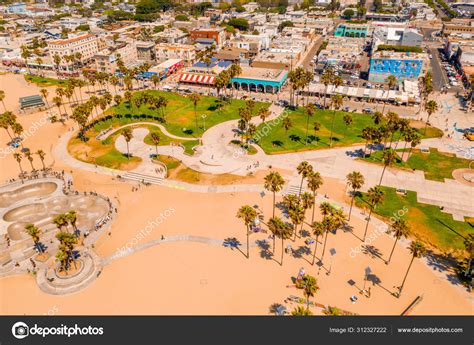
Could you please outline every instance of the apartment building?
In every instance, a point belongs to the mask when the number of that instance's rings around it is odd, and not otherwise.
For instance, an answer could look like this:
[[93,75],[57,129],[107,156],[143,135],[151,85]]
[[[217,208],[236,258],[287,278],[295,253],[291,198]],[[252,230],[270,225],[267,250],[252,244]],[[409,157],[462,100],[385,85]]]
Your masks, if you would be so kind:
[[225,32],[223,28],[217,28],[213,29],[198,29],[190,31],[189,35],[190,43],[194,44],[194,43],[198,42],[203,39],[206,39],[213,40],[216,46],[221,47],[225,40]]
[[69,70],[69,68],[72,63],[65,60],[64,57],[79,53],[80,53],[80,62],[84,63],[88,61],[93,58],[95,54],[99,52],[98,39],[95,35],[89,34],[84,34],[84,35],[73,37],[67,39],[53,40],[48,42],[48,47],[50,56],[53,62],[55,55],[59,55],[62,59],[59,68],[63,70]]
[[191,45],[181,44],[160,43],[155,45],[156,60],[160,62],[166,61],[170,59],[180,59],[184,61],[186,66],[192,65],[196,58],[196,54],[195,47]]

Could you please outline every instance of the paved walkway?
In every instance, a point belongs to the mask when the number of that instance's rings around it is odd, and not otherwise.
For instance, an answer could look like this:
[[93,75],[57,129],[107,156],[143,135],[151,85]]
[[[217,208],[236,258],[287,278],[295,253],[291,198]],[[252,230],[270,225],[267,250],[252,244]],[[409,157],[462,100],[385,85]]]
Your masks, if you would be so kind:
[[183,137],[177,136],[168,132],[166,128],[162,125],[154,122],[135,122],[137,123],[132,123],[124,125],[113,130],[109,132],[104,136],[100,138],[100,140],[104,140],[108,138],[111,135],[124,128],[128,127],[144,125],[158,127],[164,135],[171,138],[184,141],[190,141],[197,140],[200,138],[195,138]]

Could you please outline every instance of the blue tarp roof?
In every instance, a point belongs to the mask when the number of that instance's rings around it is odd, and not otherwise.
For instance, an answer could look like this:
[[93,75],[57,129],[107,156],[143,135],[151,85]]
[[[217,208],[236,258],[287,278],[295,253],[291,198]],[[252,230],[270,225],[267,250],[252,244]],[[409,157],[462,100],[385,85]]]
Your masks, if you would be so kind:
[[[210,66],[209,67],[212,68],[216,66],[216,65],[222,68],[224,68],[229,67],[232,63],[231,61],[219,60],[215,58],[213,58]],[[208,67],[205,63],[201,61],[199,61],[192,66],[195,67],[202,68],[206,68]]]

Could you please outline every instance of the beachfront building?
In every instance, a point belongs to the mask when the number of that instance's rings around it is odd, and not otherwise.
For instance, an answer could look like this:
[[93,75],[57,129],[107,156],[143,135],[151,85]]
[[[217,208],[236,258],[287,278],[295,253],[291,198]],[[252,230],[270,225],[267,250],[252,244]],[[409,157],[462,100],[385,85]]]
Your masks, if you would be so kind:
[[224,28],[214,28],[210,29],[200,28],[201,29],[196,29],[189,32],[189,39],[191,44],[198,43],[207,42],[207,39],[218,47],[222,46],[225,40],[225,32]]
[[83,35],[66,39],[54,40],[48,42],[48,47],[50,56],[53,62],[54,60],[54,56],[58,55],[62,58],[59,67],[59,71],[69,71],[72,66],[73,62],[67,60],[63,57],[74,55],[77,57],[79,52],[80,56],[79,60],[82,64],[92,59],[99,51],[98,38],[92,34],[85,34]]
[[370,61],[369,78],[370,81],[379,82],[384,82],[390,74],[391,75],[395,76],[399,82],[406,80],[417,80],[421,73],[423,68],[423,64],[426,59],[426,54],[404,53],[389,51],[380,51],[373,54],[373,55]]
[[231,80],[232,85],[235,89],[254,92],[272,93],[278,93],[288,77],[288,71],[284,69],[272,69],[264,68],[246,67],[242,67],[242,73]]
[[345,24],[341,24],[335,29],[334,34],[334,36],[339,37],[347,37],[364,38],[368,36],[368,34],[369,28],[367,24],[357,24],[343,23]]
[[210,65],[206,65],[205,63],[200,61],[196,63],[191,67],[187,68],[184,72],[180,74],[179,79],[178,79],[180,83],[192,84],[205,85],[214,85],[217,77],[222,71],[226,70],[233,64],[229,61],[225,61],[219,60],[213,58]]
[[395,26],[391,27],[387,26],[379,26],[374,29],[372,36],[372,50],[376,51],[379,45],[407,46],[414,47],[412,46],[420,47],[423,41],[423,35],[415,29]]
[[152,67],[146,72],[144,74],[145,77],[150,77],[153,75],[157,75],[161,78],[159,79],[164,79],[172,74],[176,73],[177,72],[182,68],[184,67],[184,61],[180,59],[170,59],[156,66]]
[[191,45],[181,44],[159,43],[155,47],[156,60],[160,62],[166,61],[170,59],[179,59],[183,60],[186,66],[191,66],[196,59],[196,54],[195,47]]

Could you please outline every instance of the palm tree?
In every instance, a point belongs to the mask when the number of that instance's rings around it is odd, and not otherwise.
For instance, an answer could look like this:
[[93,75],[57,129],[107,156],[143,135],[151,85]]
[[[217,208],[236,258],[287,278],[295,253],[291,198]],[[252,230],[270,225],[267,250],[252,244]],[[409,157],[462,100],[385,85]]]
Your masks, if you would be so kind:
[[188,96],[189,98],[193,103],[195,115],[196,128],[196,132],[198,128],[198,123],[197,108],[198,102],[199,102],[201,98],[199,94],[195,93],[193,93]]
[[336,110],[340,108],[342,106],[343,102],[343,100],[342,95],[336,94],[338,95],[335,95],[331,96],[331,104],[333,108],[334,109],[333,114],[331,129],[330,140],[330,145],[328,146],[332,147],[333,136],[334,122],[335,122]]
[[393,75],[389,75],[386,79],[387,84],[388,82],[389,89],[393,89],[394,87],[398,85],[398,83],[397,78]]
[[327,68],[329,69],[326,69],[321,77],[321,81],[325,86],[324,104],[324,108],[326,108],[326,102],[328,90],[328,85],[332,83],[334,78],[334,73],[332,69],[331,68]]
[[248,259],[249,257],[249,243],[250,227],[255,220],[257,216],[257,214],[254,208],[248,205],[243,205],[238,211],[236,217],[243,220],[246,227],[247,245],[247,253],[246,255]]
[[38,71],[39,69],[39,73],[41,76],[41,66],[43,63],[43,59],[41,57],[37,57],[35,60],[35,62],[37,65]]
[[[60,244],[59,249],[60,247],[60,252],[64,252],[67,256],[66,261],[66,268],[70,267],[69,266],[69,262],[72,260],[74,263],[74,265],[76,265],[75,260],[75,258],[73,254],[74,248],[77,243],[77,237],[73,234],[61,231],[56,234],[56,238],[59,240]],[[67,220],[66,222],[65,220],[66,224],[67,226]],[[61,216],[65,217],[64,215]]]
[[158,156],[158,146],[160,142],[160,136],[158,132],[152,132],[150,136],[151,138],[151,140],[155,146],[156,152],[156,156]]
[[311,116],[312,117],[315,114],[316,110],[315,106],[311,103],[310,103],[305,106],[305,110],[307,117],[306,130],[305,141],[305,145],[307,144],[308,140],[309,121]]
[[323,183],[320,173],[316,171],[311,171],[307,176],[307,186],[309,190],[313,193],[312,214],[311,223],[313,223],[314,219],[315,212],[316,196],[317,191],[321,186]]
[[411,260],[404,278],[399,290],[399,292],[397,296],[398,298],[400,297],[409,272],[413,262],[415,258],[419,258],[423,256],[426,252],[426,249],[423,243],[417,240],[414,240],[410,245],[409,249],[412,255],[412,259]]
[[[229,69],[229,70],[230,77],[231,79],[236,77],[242,73],[242,68],[237,64],[232,64]],[[233,95],[234,85],[232,85],[231,93],[231,97],[233,97]]]
[[72,210],[71,210],[65,214],[65,219],[72,227],[74,231],[74,233],[77,233],[77,225],[76,227],[77,219],[77,215],[76,211]]
[[40,241],[39,235],[41,232],[40,228],[31,223],[25,225],[25,229],[27,234],[31,236],[34,242],[35,247],[41,252],[43,252],[42,248],[43,247],[39,246],[39,239]]
[[290,227],[278,217],[273,217],[268,221],[268,225],[269,229],[275,237],[281,238],[282,242],[281,251],[281,259],[280,263],[281,267],[283,265],[284,247],[284,240],[287,239],[291,238],[292,232],[292,228]]
[[9,120],[11,120],[8,115],[8,112],[4,112],[6,113],[0,114],[0,128],[4,128],[11,140],[13,140],[13,138],[9,130],[10,125],[11,121]]
[[68,269],[69,265],[69,256],[66,251],[66,247],[64,245],[60,245],[59,248],[58,252],[56,254],[56,261],[58,261],[60,265],[59,269],[67,274]]
[[383,122],[384,118],[384,116],[382,112],[376,111],[371,116],[373,120],[375,125],[379,125]]
[[20,48],[21,52],[21,56],[25,61],[26,66],[28,71],[28,74],[31,74],[30,68],[29,67],[28,60],[31,56],[31,53],[26,45],[22,45]]
[[394,234],[395,238],[394,244],[388,260],[386,262],[387,266],[390,262],[396,246],[397,241],[403,237],[407,238],[410,233],[410,229],[406,221],[402,218],[397,218],[390,227],[390,232]]
[[432,100],[431,100],[427,102],[426,107],[425,107],[428,114],[427,119],[425,125],[424,134],[426,134],[427,127],[429,122],[430,116],[438,110],[438,105],[436,101]]
[[13,155],[15,160],[16,160],[18,164],[20,169],[20,173],[23,174],[23,170],[21,165],[22,155],[19,153],[14,153]]
[[385,148],[383,151],[382,156],[382,160],[384,164],[384,166],[379,183],[379,187],[381,185],[382,181],[386,168],[392,164],[395,160],[397,154],[394,149],[390,148]]
[[294,207],[290,209],[289,208],[288,214],[293,224],[293,229],[294,235],[293,242],[296,241],[297,233],[297,229],[298,225],[302,223],[304,218],[304,210],[302,206],[298,204]]
[[262,123],[265,123],[266,118],[268,118],[269,117],[271,113],[268,108],[264,107],[261,107],[258,111],[258,113],[257,114],[262,121]]
[[304,192],[301,196],[301,204],[304,212],[303,213],[303,217],[301,229],[302,231],[306,212],[307,210],[312,207],[314,208],[314,201],[313,194],[312,194],[308,192]]
[[408,152],[408,157],[410,156],[413,148],[414,148],[421,143],[421,135],[414,131],[411,139],[409,153]]
[[343,116],[343,120],[346,126],[344,134],[344,138],[345,138],[347,131],[350,126],[353,122],[353,119],[351,115],[350,114],[346,114]]
[[298,194],[298,198],[300,197],[302,189],[302,186],[305,178],[313,171],[313,167],[306,161],[302,161],[297,167],[297,171],[300,176],[301,174],[301,179],[300,186]]
[[282,122],[282,124],[285,130],[287,136],[288,132],[288,131],[293,125],[289,117],[285,117]]
[[133,136],[132,132],[130,128],[125,128],[122,133],[126,142],[127,148],[127,159],[131,158],[130,157],[129,150],[129,143],[133,137]]
[[[469,274],[472,262],[472,259],[474,255],[474,234],[469,234],[467,238],[465,238],[464,243],[465,248],[468,254],[468,258],[465,272],[464,273],[465,277],[466,276]],[[474,78],[473,81],[474,83]]]
[[352,189],[352,194],[350,210],[348,218],[348,220],[350,220],[353,204],[356,194],[357,190],[358,190],[362,187],[365,182],[364,176],[359,172],[357,171],[353,171],[346,176],[347,182],[347,183]]
[[326,243],[327,245],[327,240],[329,232],[333,230],[336,226],[334,218],[333,218],[331,214],[323,216],[320,227],[321,226],[323,231],[325,234],[325,238],[324,242],[323,249],[320,260],[322,261],[325,253]]
[[47,100],[48,94],[49,94],[47,89],[44,88],[40,90],[40,93],[45,100],[48,108],[49,108],[49,104],[48,99]]
[[292,316],[310,316],[314,314],[309,310],[301,306],[297,306],[291,313]]
[[7,111],[6,108],[4,101],[4,100],[6,96],[5,91],[1,90],[0,91],[0,101],[1,101],[5,112]]
[[309,299],[310,297],[314,297],[315,293],[319,290],[319,286],[317,284],[317,280],[315,277],[305,274],[302,278],[301,283],[300,281],[300,286],[303,290],[304,295],[306,300],[306,305],[307,305],[306,309],[309,310],[309,306],[310,302]]
[[32,171],[33,171],[37,170],[34,168],[33,161],[33,157],[30,151],[26,151],[24,154],[25,158],[26,157],[30,164],[32,169]]
[[42,171],[43,170],[45,170],[45,166],[44,161],[45,155],[46,155],[44,151],[40,149],[39,148],[36,152],[36,153],[40,159],[43,167]]
[[55,54],[53,57],[53,61],[56,67],[56,72],[58,75],[59,71],[59,66],[61,62],[61,56],[59,54]]
[[279,172],[275,171],[271,171],[265,176],[264,181],[264,188],[269,191],[273,193],[273,208],[272,217],[275,217],[276,197],[276,193],[281,191],[282,188],[285,182],[285,181]]
[[54,98],[53,96],[52,102],[57,106],[60,117],[61,115],[61,109],[62,101],[61,97],[57,96],[55,96]]
[[380,186],[376,186],[370,188],[367,193],[367,197],[370,208],[369,214],[368,216],[364,234],[363,239],[362,241],[365,242],[367,232],[369,223],[371,219],[371,215],[373,211],[379,203],[383,202],[384,198],[384,193]]
[[67,227],[68,222],[65,215],[63,214],[59,214],[53,218],[53,222],[59,230],[61,233],[63,227]]
[[315,236],[315,248],[313,254],[312,264],[310,265],[314,265],[316,256],[318,241],[320,236],[324,235],[325,229],[324,231],[323,223],[321,222],[312,222],[311,226],[313,231],[313,235]]

